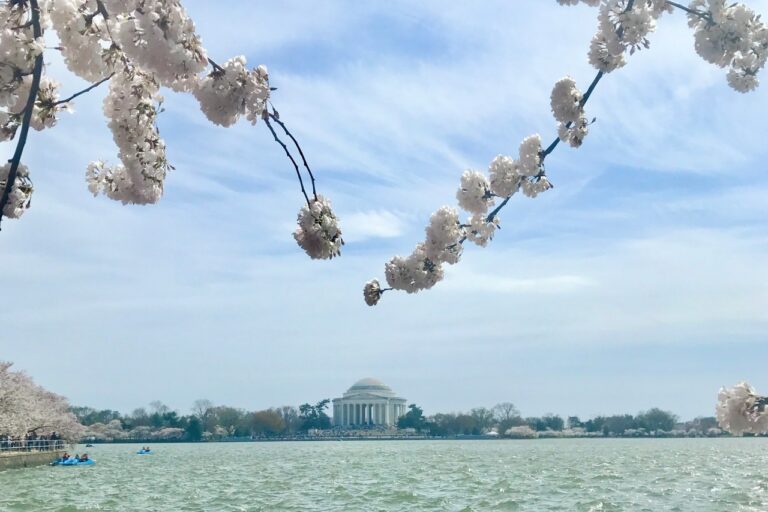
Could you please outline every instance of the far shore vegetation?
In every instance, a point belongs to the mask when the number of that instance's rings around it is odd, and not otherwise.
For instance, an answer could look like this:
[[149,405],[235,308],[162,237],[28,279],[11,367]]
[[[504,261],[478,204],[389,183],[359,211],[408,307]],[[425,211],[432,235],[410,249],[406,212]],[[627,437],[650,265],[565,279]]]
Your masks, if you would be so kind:
[[208,400],[196,400],[189,415],[180,415],[160,401],[151,402],[148,408],[139,408],[127,415],[111,409],[99,410],[88,407],[71,407],[71,411],[86,428],[82,441],[91,442],[166,441],[214,441],[347,438],[456,438],[477,437],[498,438],[595,437],[714,437],[726,435],[718,426],[715,417],[699,417],[682,423],[675,414],[656,408],[634,414],[599,416],[585,420],[578,417],[549,414],[539,417],[524,417],[511,402],[500,403],[491,408],[478,407],[466,412],[437,413],[426,417],[421,407],[411,403],[407,413],[399,419],[396,427],[364,426],[345,428],[334,427],[327,411],[330,400],[324,399],[314,404],[306,403],[298,407],[285,406],[253,411],[222,405],[215,405]]

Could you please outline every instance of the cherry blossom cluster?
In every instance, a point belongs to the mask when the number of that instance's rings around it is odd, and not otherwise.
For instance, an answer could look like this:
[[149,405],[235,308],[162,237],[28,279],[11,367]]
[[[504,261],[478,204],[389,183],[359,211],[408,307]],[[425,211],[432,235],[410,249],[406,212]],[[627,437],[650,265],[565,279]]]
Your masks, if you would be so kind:
[[[33,28],[28,25],[28,12],[23,3],[5,2],[0,3],[0,107],[7,108],[17,104],[23,94],[22,90],[24,78],[32,74],[32,70],[36,57],[44,51],[44,41],[34,37]],[[21,102],[26,103],[26,96]]]
[[203,112],[209,120],[215,124],[223,126],[229,126],[237,122],[242,115],[246,115],[248,120],[254,124],[263,116],[270,91],[268,76],[268,72],[265,66],[259,66],[251,71],[247,70],[245,57],[239,56],[227,61],[198,82],[194,88],[193,93],[198,100]]
[[120,60],[121,51],[111,40],[107,21],[96,0],[50,0],[49,11],[51,22],[59,38],[59,47],[69,71],[89,82],[94,82],[109,75]]
[[178,0],[135,0],[131,2],[126,2],[122,9],[131,13],[118,16],[113,35],[117,43],[129,59],[140,64],[143,69],[152,73],[159,82],[178,91],[185,91],[195,86],[197,76],[208,67],[207,55],[200,38],[195,31],[195,26]]
[[744,433],[761,434],[768,432],[768,412],[765,407],[768,403],[768,398],[758,396],[753,388],[744,381],[730,388],[722,388],[719,393],[716,409],[716,415],[718,423],[723,429],[734,435],[740,436]]
[[556,83],[551,94],[551,108],[555,118],[559,122],[558,135],[561,140],[576,148],[580,147],[588,132],[589,124],[583,108],[583,95],[572,78],[566,77]]
[[114,141],[118,147],[122,164],[111,168],[99,161],[90,163],[86,174],[89,190],[95,195],[100,193],[126,204],[146,204],[155,203],[162,196],[164,179],[169,166],[166,156],[165,143],[160,137],[156,127],[159,101],[159,85],[152,76],[137,69],[125,69],[117,73],[110,83],[109,93],[104,101],[104,112],[109,120],[109,127],[112,132]]
[[302,207],[298,215],[298,226],[293,235],[299,246],[313,259],[330,259],[340,255],[341,248],[344,244],[337,217],[332,210],[330,202],[320,194],[306,206]]
[[[7,217],[17,219],[28,209],[31,201],[31,197],[34,189],[29,176],[28,168],[24,165],[20,164],[17,171],[16,179],[10,193],[9,199],[3,210],[2,214]],[[4,189],[7,183],[9,173],[11,164],[6,162],[0,169],[0,190]]]
[[[607,73],[626,65],[625,56],[627,52],[632,53],[641,48],[648,48],[649,44],[647,36],[656,29],[656,20],[664,13],[672,9],[665,0],[603,0],[602,2],[586,1],[590,5],[599,5],[598,29],[590,44],[589,61],[598,70]],[[566,3],[559,0],[561,4]]]
[[[296,145],[312,180],[314,198],[311,202],[304,189],[296,162],[269,123],[268,106],[272,90],[266,66],[248,69],[245,57],[237,56],[219,65],[209,58],[194,24],[179,0],[0,0],[0,141],[14,139],[21,125],[39,130],[54,126],[59,113],[66,110],[73,99],[107,81],[111,81],[103,108],[118,151],[119,164],[111,165],[102,160],[91,161],[86,170],[86,181],[90,191],[127,204],[148,204],[157,202],[162,196],[166,174],[172,167],[166,157],[166,146],[157,129],[161,86],[194,95],[206,117],[214,124],[227,127],[244,117],[253,124],[264,118],[278,143],[282,145],[296,169],[307,205],[299,214],[299,226],[293,237],[312,258],[330,258],[338,255],[342,241],[337,219],[326,199],[317,196],[312,175],[297,141],[282,122],[273,117]],[[64,100],[59,99],[58,84],[40,72],[33,72],[34,64],[45,48],[43,31],[51,27],[59,37],[57,48],[71,72],[94,84]],[[21,171],[4,173],[9,193],[6,216],[16,218],[28,207],[32,189],[27,167]],[[34,96],[31,118],[25,121],[21,115]],[[26,131],[16,144],[23,152]]]
[[[724,0],[692,0],[687,6],[665,0],[581,0],[585,4],[596,6],[600,9],[598,30],[590,45],[589,59],[594,67],[607,73],[625,65],[625,56],[628,49],[631,54],[637,49],[649,47],[647,35],[655,30],[657,19],[664,13],[679,7],[687,12],[690,26],[694,31],[696,52],[706,61],[723,68],[728,68],[727,82],[735,91],[748,92],[753,90],[760,84],[757,75],[768,61],[768,29],[759,15],[745,5]],[[562,5],[577,5],[580,0],[557,0]]]
[[689,26],[694,29],[695,47],[698,54],[705,60],[720,67],[729,68],[727,79],[730,86],[740,92],[748,92],[753,90],[760,84],[756,74],[765,66],[768,56],[768,28],[754,11],[742,4],[726,4],[725,0],[694,0],[689,7]]
[[30,432],[46,435],[56,431],[63,439],[75,442],[79,440],[84,430],[74,415],[69,410],[69,404],[65,398],[49,391],[36,384],[29,376],[22,372],[12,370],[11,363],[0,361],[0,436],[21,437]]
[[655,30],[658,18],[677,7],[687,11],[696,32],[697,50],[705,59],[722,66],[731,66],[728,81],[737,90],[749,90],[757,84],[756,73],[765,63],[768,53],[768,34],[758,16],[741,4],[725,5],[724,0],[693,0],[689,8],[666,0],[557,0],[560,5],[576,5],[580,3],[599,8],[598,29],[590,44],[589,61],[599,71],[586,93],[581,92],[572,78],[566,76],[554,85],[550,98],[551,110],[558,124],[558,137],[549,147],[543,148],[539,135],[530,136],[521,143],[517,159],[500,155],[491,162],[488,177],[480,171],[468,170],[463,173],[457,195],[458,205],[472,215],[462,224],[456,210],[445,206],[432,214],[425,241],[419,243],[409,256],[394,256],[384,267],[388,288],[383,288],[376,278],[365,284],[363,293],[367,305],[376,305],[384,292],[394,289],[412,293],[431,288],[444,277],[443,264],[455,264],[460,260],[464,242],[469,241],[484,247],[489,243],[499,225],[498,213],[518,190],[532,198],[553,187],[544,172],[543,161],[561,141],[575,148],[580,147],[589,131],[590,122],[583,109],[595,87],[605,74],[626,65],[626,56],[649,46],[648,35]]

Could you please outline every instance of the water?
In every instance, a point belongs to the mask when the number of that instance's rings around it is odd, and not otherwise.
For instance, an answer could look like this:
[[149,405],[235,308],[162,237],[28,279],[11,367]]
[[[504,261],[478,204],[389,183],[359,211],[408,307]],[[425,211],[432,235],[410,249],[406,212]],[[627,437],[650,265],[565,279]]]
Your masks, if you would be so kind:
[[100,445],[87,449],[97,463],[89,467],[41,467],[0,472],[0,511],[10,511],[270,511],[576,511],[768,511],[768,439],[552,440],[528,441],[419,441],[174,444],[154,444],[154,455],[135,455],[139,445]]

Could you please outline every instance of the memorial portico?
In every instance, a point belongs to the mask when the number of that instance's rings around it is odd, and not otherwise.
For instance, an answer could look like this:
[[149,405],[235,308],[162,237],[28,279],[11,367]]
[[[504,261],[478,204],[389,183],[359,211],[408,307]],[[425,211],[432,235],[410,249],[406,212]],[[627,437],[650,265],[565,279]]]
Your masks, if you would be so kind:
[[370,378],[366,378],[357,382],[340,398],[333,399],[333,425],[345,427],[360,426],[395,426],[398,419],[406,413],[406,400],[397,396],[391,389],[380,381]]

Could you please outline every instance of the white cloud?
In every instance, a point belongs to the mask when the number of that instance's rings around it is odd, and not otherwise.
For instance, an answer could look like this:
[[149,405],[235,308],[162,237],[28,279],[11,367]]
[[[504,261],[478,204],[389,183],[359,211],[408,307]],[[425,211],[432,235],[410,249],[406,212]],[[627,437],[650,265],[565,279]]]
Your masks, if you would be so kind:
[[498,273],[465,271],[462,267],[456,267],[455,271],[450,272],[450,277],[442,286],[449,290],[511,294],[527,296],[577,293],[588,287],[596,285],[591,279],[576,275],[561,275],[520,278],[510,278],[502,277]]
[[361,211],[347,214],[343,220],[345,240],[349,242],[357,242],[372,238],[393,238],[402,234],[404,221],[399,215],[393,212],[384,210],[375,210],[371,211]]

